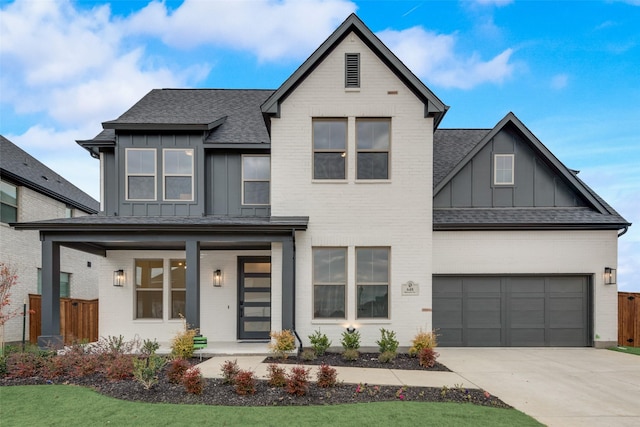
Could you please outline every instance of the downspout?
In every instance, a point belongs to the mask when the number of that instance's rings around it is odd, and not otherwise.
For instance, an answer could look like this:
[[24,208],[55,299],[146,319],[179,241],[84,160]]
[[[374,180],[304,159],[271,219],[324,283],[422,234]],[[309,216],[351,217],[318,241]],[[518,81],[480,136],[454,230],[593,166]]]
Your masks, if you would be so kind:
[[[618,234],[618,238],[627,233],[629,227],[628,226],[624,226],[624,227],[623,231]],[[295,252],[295,244],[294,246],[294,254]]]
[[303,344],[296,330],[296,309],[295,311],[296,303],[295,305],[296,297],[296,256],[295,233],[295,229],[292,229],[292,250],[293,286],[293,310],[292,317],[293,315],[292,324],[293,331],[299,343],[298,354],[299,356],[302,352],[303,348]]

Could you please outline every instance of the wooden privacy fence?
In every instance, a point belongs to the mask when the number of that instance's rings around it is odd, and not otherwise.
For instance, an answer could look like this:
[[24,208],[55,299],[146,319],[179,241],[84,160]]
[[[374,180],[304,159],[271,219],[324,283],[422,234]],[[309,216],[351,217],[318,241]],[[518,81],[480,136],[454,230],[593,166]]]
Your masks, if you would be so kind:
[[636,347],[640,347],[640,293],[636,293],[618,292],[618,344],[623,346]]
[[[63,337],[65,344],[69,344],[75,341],[84,341],[93,342],[98,340],[98,299],[93,300],[89,300],[66,298],[60,298],[60,332]],[[41,295],[29,294],[29,309],[33,311],[29,314],[29,339],[31,343],[37,343],[37,338],[41,333]]]

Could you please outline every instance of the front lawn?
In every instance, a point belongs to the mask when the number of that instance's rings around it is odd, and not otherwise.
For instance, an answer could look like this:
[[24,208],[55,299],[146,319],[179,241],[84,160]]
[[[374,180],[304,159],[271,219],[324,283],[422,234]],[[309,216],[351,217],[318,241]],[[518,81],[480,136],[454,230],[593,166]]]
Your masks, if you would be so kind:
[[278,426],[289,425],[303,426],[324,425],[414,425],[423,424],[443,426],[471,425],[476,426],[539,426],[540,424],[532,418],[514,409],[503,409],[467,404],[419,402],[387,402],[339,405],[292,407],[238,407],[195,405],[154,404],[118,400],[104,396],[84,387],[61,385],[40,385],[36,386],[14,386],[0,387],[0,399],[2,403],[0,414],[3,427],[34,425],[66,426],[109,425],[127,426],[152,425],[162,426],[183,424],[196,425],[223,425],[227,426],[242,425]]
[[636,355],[640,356],[640,347],[634,347],[619,346],[615,347],[611,347],[608,349],[615,351]]

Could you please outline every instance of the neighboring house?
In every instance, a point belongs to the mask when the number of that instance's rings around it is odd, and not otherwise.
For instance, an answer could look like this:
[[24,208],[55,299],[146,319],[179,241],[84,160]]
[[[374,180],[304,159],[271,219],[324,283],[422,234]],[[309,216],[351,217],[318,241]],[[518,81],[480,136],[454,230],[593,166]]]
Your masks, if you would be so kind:
[[[630,225],[553,156],[512,113],[491,129],[437,129],[448,108],[353,14],[276,90],[153,90],[120,117],[103,123],[103,131],[91,140],[77,142],[101,161],[103,201],[101,216],[19,223],[16,228],[41,230],[43,251],[55,268],[59,261],[57,247],[64,245],[104,256],[100,276],[100,334],[168,340],[181,328],[180,314],[212,341],[268,339],[270,330],[293,329],[307,346],[307,336],[319,328],[337,345],[347,326],[359,329],[364,346],[374,346],[382,328],[394,330],[403,346],[420,330],[438,329],[441,345],[508,346],[605,346],[617,340],[617,285],[604,285],[604,268],[617,268],[617,233]],[[43,312],[43,324],[52,325],[39,340],[44,344],[60,339],[54,312]],[[58,284],[51,271],[44,271],[45,283]],[[56,294],[42,304],[55,308]]]
[[[0,199],[1,203],[0,238],[0,261],[15,269],[18,277],[18,283],[11,291],[11,304],[9,310],[17,308],[22,309],[25,300],[28,304],[28,293],[36,294],[41,292],[41,272],[42,262],[40,237],[38,231],[12,229],[8,224],[18,222],[28,222],[59,218],[74,218],[98,213],[98,202],[8,140],[0,134]],[[59,267],[60,283],[59,296],[86,299],[98,298],[99,256],[64,248],[61,252]],[[22,341],[23,320],[21,315],[9,321],[5,326],[5,342]],[[29,339],[29,328],[27,315],[26,339]]]

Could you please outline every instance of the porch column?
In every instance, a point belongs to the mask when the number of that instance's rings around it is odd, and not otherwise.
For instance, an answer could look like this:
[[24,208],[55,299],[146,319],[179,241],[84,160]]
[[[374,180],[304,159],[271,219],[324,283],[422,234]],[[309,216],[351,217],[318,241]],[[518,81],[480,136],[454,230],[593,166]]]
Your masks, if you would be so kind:
[[185,317],[189,328],[200,328],[200,242],[195,240],[189,240],[185,242],[186,262],[186,286]]
[[295,291],[294,268],[294,258],[293,237],[288,237],[283,239],[282,244],[282,330],[286,329],[293,330],[295,325]]
[[42,257],[41,282],[42,286],[41,305],[41,334],[38,338],[38,346],[42,349],[58,349],[63,347],[64,343],[60,328],[60,244],[48,240],[42,240]]

